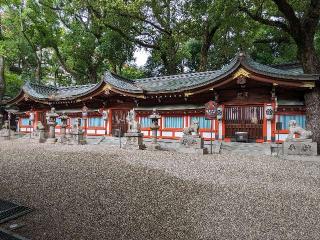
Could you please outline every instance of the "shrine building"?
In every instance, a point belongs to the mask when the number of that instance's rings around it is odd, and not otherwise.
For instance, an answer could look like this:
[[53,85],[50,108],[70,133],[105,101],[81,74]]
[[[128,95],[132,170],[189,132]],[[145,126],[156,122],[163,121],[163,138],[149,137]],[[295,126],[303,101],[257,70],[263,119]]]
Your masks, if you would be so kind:
[[[126,117],[129,109],[135,109],[145,137],[147,138],[151,136],[149,115],[155,107],[161,116],[158,135],[160,139],[179,139],[182,135],[182,130],[191,124],[194,119],[199,121],[201,135],[208,140],[213,130],[213,138],[217,140],[234,141],[236,132],[247,132],[250,142],[272,142],[278,140],[282,141],[287,137],[289,120],[296,120],[301,127],[305,128],[306,122],[304,98],[304,93],[315,87],[315,82],[319,80],[319,75],[304,74],[300,68],[281,69],[264,65],[254,61],[247,54],[239,53],[229,63],[219,70],[131,80],[119,76],[110,72],[106,72],[99,83],[95,84],[64,87],[45,86],[27,82],[16,97],[6,102],[7,108],[14,107],[18,109],[18,131],[24,134],[34,130],[39,120],[46,127],[46,112],[54,107],[59,114],[65,113],[69,116],[68,125],[69,130],[77,118],[83,118],[82,127],[87,135],[119,135],[119,128],[123,134],[127,129]],[[218,114],[215,120],[205,120],[205,104],[211,100],[216,103]],[[59,118],[57,122],[56,133],[60,133]],[[277,123],[281,123],[281,130],[276,128]]]

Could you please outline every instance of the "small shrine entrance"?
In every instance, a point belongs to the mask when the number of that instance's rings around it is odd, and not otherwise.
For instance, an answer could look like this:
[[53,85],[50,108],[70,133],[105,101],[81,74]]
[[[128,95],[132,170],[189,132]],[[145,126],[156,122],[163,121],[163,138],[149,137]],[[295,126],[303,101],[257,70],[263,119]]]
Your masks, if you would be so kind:
[[122,136],[127,132],[128,126],[126,118],[128,113],[129,109],[112,109],[112,117],[111,126],[112,136],[119,136],[119,132],[121,132],[121,136]]
[[248,132],[248,137],[250,140],[263,139],[263,128],[264,110],[264,106],[250,106],[244,105],[246,106],[225,106],[224,110],[225,128],[225,138],[235,138],[235,132]]

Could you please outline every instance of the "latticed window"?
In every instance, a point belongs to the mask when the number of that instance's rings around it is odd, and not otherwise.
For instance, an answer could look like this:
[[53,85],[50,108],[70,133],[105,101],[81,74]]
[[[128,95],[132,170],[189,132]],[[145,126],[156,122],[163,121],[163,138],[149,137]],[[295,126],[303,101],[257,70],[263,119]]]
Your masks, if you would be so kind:
[[140,119],[140,123],[142,128],[149,128],[151,124],[151,119],[148,117],[141,117]]
[[91,117],[93,118],[89,118],[88,121],[88,126],[91,127],[103,127],[103,119],[100,117]]
[[199,128],[204,128],[208,129],[211,128],[211,120],[206,120],[204,116],[193,116],[192,118],[191,116],[191,120],[190,124],[192,124],[194,120],[198,121],[199,123]]
[[183,128],[183,117],[165,117],[164,120],[164,127],[167,128]]
[[279,118],[279,122],[282,122],[282,125],[283,129],[288,129],[289,127],[288,123],[289,123],[290,120],[295,120],[300,127],[305,128],[306,124],[306,116],[304,115],[280,115]]
[[22,118],[21,121],[21,125],[25,125],[23,126],[28,125],[29,125],[29,118]]

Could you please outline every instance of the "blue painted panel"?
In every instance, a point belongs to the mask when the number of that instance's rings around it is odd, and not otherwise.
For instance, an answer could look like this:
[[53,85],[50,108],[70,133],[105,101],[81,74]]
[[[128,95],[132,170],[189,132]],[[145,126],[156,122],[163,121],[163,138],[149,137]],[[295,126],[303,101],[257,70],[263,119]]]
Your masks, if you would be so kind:
[[100,117],[96,117],[92,118],[89,118],[88,121],[88,126],[93,127],[103,127],[103,119]]
[[164,120],[164,127],[167,128],[183,128],[183,117],[165,117]]
[[150,117],[141,117],[140,119],[140,123],[142,128],[149,128],[151,124],[151,119],[148,118]]
[[61,125],[61,123],[62,123],[60,118],[57,118],[56,121],[57,125]]
[[24,126],[29,125],[29,118],[22,118],[21,121],[21,125],[26,125]]
[[196,120],[199,122],[199,128],[205,128],[210,129],[211,127],[211,120],[206,120],[204,116],[193,116],[195,117],[191,117],[191,121],[190,123],[191,125],[193,121]]
[[287,129],[289,128],[288,123],[291,120],[296,120],[297,124],[303,128],[305,128],[306,124],[306,119],[305,115],[280,115],[279,121],[283,123],[282,124],[283,129]]

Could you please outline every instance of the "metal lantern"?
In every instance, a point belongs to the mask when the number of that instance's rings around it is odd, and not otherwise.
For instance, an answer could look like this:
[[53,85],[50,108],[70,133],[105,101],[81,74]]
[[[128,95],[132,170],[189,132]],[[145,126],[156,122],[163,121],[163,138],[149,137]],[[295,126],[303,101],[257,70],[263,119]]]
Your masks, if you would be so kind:
[[274,116],[274,110],[272,105],[269,105],[265,106],[265,118],[268,120],[272,120]]
[[224,107],[220,106],[217,108],[216,117],[217,115],[217,120],[222,120],[223,118],[223,108]]

